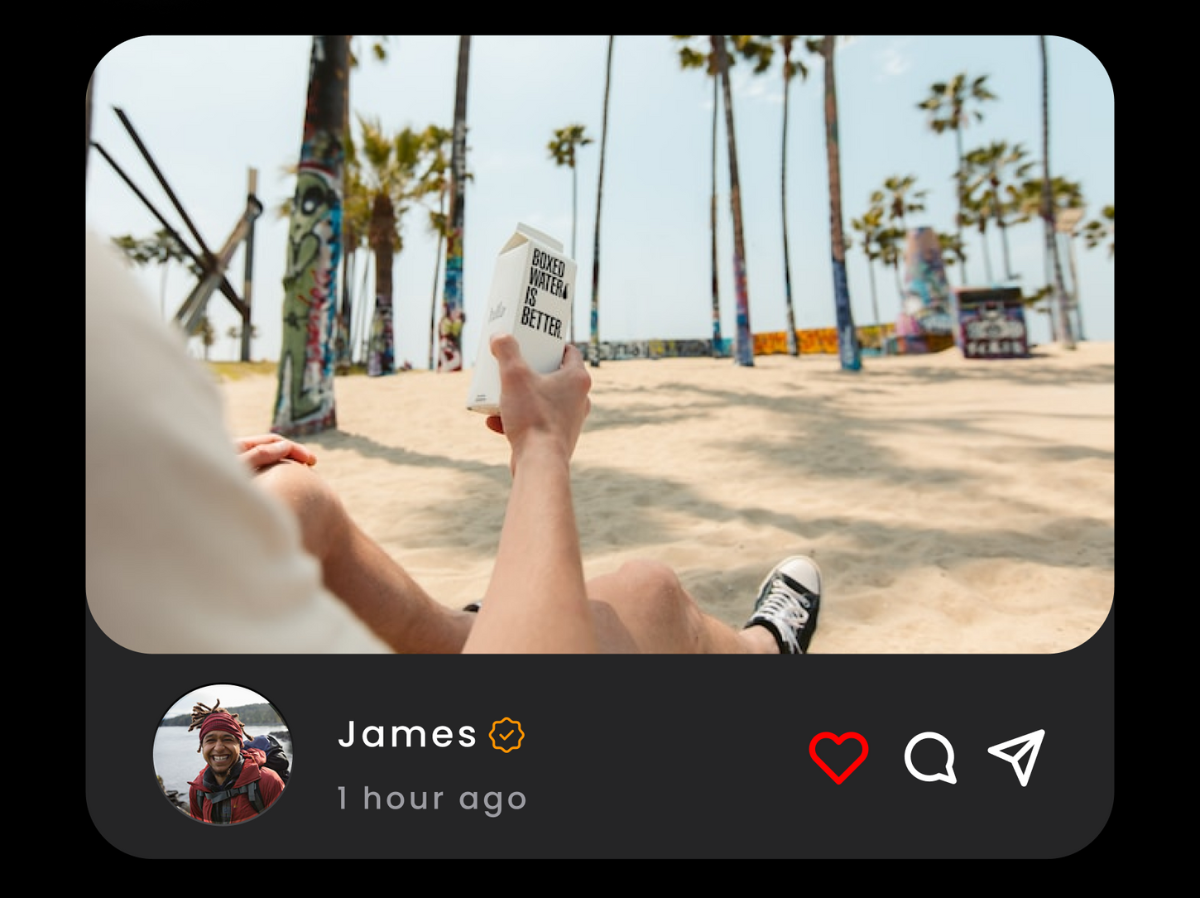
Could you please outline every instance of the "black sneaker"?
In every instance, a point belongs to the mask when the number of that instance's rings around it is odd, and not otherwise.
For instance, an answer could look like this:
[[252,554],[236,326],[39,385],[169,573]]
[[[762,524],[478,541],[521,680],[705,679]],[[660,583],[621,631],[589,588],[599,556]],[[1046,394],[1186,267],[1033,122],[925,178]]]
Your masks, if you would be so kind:
[[464,611],[476,613],[480,610],[482,600],[480,599],[464,605],[462,609]]
[[821,594],[821,576],[819,568],[813,560],[804,556],[792,556],[779,563],[764,580],[760,588],[753,612],[743,629],[753,626],[763,626],[773,632],[782,654],[806,654],[816,628]]

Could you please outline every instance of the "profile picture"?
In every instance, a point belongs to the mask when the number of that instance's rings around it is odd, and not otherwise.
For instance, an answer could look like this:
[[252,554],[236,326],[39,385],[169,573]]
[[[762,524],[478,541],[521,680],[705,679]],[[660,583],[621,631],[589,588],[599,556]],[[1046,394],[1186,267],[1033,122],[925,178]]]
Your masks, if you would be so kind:
[[195,689],[175,701],[164,714],[155,737],[153,755],[156,779],[167,801],[181,813],[197,821],[212,824],[236,824],[255,819],[272,808],[283,794],[293,768],[291,738],[285,721],[275,706],[253,690],[233,684],[212,684]]

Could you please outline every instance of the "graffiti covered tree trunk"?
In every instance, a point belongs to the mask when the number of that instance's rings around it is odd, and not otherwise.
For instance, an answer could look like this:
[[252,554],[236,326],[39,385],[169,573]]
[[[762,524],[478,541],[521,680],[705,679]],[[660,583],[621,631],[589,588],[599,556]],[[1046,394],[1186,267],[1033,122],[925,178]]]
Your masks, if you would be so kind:
[[462,332],[465,321],[463,286],[463,237],[466,166],[466,112],[470,43],[470,36],[461,36],[459,46],[451,162],[452,182],[443,303],[443,315],[439,323],[438,371],[457,371],[463,368],[462,347]]
[[853,319],[846,273],[844,238],[840,188],[840,150],[838,140],[837,108],[834,63],[834,51],[835,35],[825,35],[821,47],[824,64],[825,92],[825,113],[831,220],[831,248],[839,354],[842,370],[856,371],[861,369],[861,349]]
[[312,434],[336,427],[333,344],[337,297],[337,281],[342,249],[342,182],[344,157],[343,138],[348,89],[349,36],[313,36],[307,102],[297,179],[290,221],[282,309],[283,336],[272,432],[290,436]]
[[393,271],[395,251],[394,236],[396,228],[395,207],[387,193],[379,192],[373,199],[368,235],[368,242],[375,261],[375,303],[368,344],[367,374],[372,377],[395,374],[395,357],[393,299]]
[[730,197],[734,235],[734,277],[736,308],[736,332],[735,363],[742,366],[754,366],[753,341],[749,315],[749,304],[739,179],[732,100],[725,36],[711,36],[711,41],[723,92],[730,179]]

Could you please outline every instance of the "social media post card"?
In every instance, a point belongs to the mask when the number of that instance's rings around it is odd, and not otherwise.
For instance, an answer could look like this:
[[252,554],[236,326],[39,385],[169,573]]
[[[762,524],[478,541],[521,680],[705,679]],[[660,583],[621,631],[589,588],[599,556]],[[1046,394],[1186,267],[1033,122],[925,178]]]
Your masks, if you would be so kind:
[[[131,858],[192,856],[196,843],[221,837],[271,857],[495,856],[1068,857],[1102,832],[1112,805],[1115,476],[1111,81],[1096,51],[1061,37],[861,38],[792,46],[792,56],[837,63],[843,150],[864,127],[887,128],[889,152],[848,153],[838,198],[829,194],[824,106],[789,81],[791,187],[811,181],[781,228],[777,179],[781,109],[748,89],[779,67],[786,47],[764,37],[729,52],[775,47],[757,81],[731,84],[741,181],[733,202],[729,157],[714,170],[712,79],[684,63],[717,50],[709,37],[409,38],[376,58],[368,38],[144,36],[98,52],[89,83],[86,683],[89,811],[100,840]],[[497,256],[523,222],[574,262],[570,290],[553,264],[531,272],[559,304],[564,358],[587,383],[587,413],[570,453],[570,516],[527,520],[512,569],[530,595],[565,533],[578,535],[590,640],[606,657],[457,654],[480,622],[498,619],[488,597],[514,495],[512,432],[465,407]],[[137,716],[145,788],[130,802],[103,799],[117,749],[99,737],[112,694]],[[370,242],[370,147],[408,153],[387,245]],[[582,110],[545,88],[585,74],[609,88]],[[570,614],[551,601],[509,635],[551,634]],[[1071,99],[1050,104],[1054,154],[1043,171],[1043,77]],[[618,163],[629,136],[676,151]],[[529,497],[554,495],[554,471],[528,470]],[[724,182],[714,255],[710,180]],[[961,100],[972,126],[935,125]]]

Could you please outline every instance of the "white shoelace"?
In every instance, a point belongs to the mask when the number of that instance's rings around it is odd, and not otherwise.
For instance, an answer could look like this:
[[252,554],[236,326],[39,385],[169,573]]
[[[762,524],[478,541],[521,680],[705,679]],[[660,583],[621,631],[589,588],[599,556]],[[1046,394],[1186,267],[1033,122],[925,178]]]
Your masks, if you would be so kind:
[[754,616],[758,618],[767,618],[780,627],[783,636],[795,653],[801,652],[795,631],[806,625],[810,617],[809,609],[810,603],[807,598],[788,587],[781,578],[777,578],[771,585],[767,596],[760,605]]

